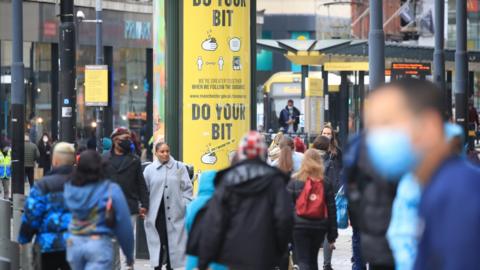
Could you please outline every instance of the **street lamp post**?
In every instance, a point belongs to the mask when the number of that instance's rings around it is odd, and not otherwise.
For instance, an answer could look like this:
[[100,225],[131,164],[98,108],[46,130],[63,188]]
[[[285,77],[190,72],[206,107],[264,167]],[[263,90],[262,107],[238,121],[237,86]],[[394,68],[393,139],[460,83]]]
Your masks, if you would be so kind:
[[385,81],[385,60],[384,47],[385,43],[384,39],[383,22],[383,5],[382,0],[370,0],[370,27],[368,44],[369,52],[369,76],[370,80],[369,84],[371,89],[375,88]]
[[[444,0],[435,0],[435,19],[434,23],[435,31],[435,44],[433,60],[434,68],[434,81],[438,86],[444,94],[446,108],[448,108],[447,104],[448,100],[447,92],[445,88],[445,63],[444,40],[444,15],[445,5]],[[448,112],[449,115],[452,112]]]
[[[96,21],[95,19],[96,27],[96,65],[99,65],[103,64],[103,51],[102,28],[102,0],[96,0]],[[101,150],[102,146],[101,142],[103,127],[103,107],[96,107],[96,123],[97,121],[96,131],[97,149]]]
[[456,36],[455,69],[455,121],[464,128],[465,132],[467,131],[467,108],[466,104],[467,98],[466,94],[468,74],[467,49],[466,43],[467,39],[467,10],[466,1],[456,1]]
[[60,18],[59,53],[59,82],[61,109],[60,126],[60,141],[74,143],[76,136],[76,68],[76,52],[75,35],[74,10],[74,0],[60,0]]

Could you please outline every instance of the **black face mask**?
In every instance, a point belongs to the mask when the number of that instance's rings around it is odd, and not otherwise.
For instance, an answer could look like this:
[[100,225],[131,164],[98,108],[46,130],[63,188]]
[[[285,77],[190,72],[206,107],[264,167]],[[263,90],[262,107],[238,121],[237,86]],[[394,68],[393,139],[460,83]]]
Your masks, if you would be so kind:
[[130,140],[122,140],[118,145],[122,150],[123,153],[126,154],[130,152],[131,150],[131,144]]

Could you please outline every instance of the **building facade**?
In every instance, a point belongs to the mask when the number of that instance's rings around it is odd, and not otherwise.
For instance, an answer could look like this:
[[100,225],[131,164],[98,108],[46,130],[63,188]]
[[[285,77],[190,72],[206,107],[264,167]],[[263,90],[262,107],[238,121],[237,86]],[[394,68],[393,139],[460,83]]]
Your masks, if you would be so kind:
[[[128,127],[140,134],[144,134],[146,115],[146,94],[151,88],[147,81],[147,54],[152,47],[152,2],[121,2],[103,1],[103,28],[104,64],[109,65],[109,90],[111,94],[110,102],[113,118],[105,120],[107,134],[114,127]],[[24,1],[23,53],[25,69],[26,120],[32,139],[36,141],[45,133],[55,136],[53,108],[58,105],[58,96],[55,91],[58,87],[58,50],[59,20],[56,13],[55,1]],[[76,62],[77,120],[77,139],[82,140],[92,136],[95,124],[95,108],[86,106],[84,101],[85,85],[85,66],[95,64],[95,23],[77,22],[76,26],[77,40]],[[10,66],[12,62],[12,34],[11,1],[0,0],[0,70],[1,78],[0,95],[2,102],[0,106],[0,131],[8,134],[9,126],[9,106],[11,91]],[[94,1],[75,1],[75,12],[82,10],[85,14],[85,19],[95,19]]]

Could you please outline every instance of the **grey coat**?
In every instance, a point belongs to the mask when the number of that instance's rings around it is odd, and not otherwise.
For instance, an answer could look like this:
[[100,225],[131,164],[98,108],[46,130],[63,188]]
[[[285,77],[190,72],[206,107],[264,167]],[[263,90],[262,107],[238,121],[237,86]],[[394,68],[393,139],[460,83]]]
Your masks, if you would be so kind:
[[169,162],[162,164],[158,161],[155,161],[144,169],[144,176],[149,194],[149,202],[150,207],[144,223],[150,257],[150,262],[152,267],[157,267],[159,263],[161,242],[159,234],[155,226],[156,221],[162,199],[164,198],[169,251],[171,267],[176,268],[185,267],[187,235],[185,228],[185,214],[187,205],[192,199],[193,188],[186,169],[183,163],[176,161],[171,156]]

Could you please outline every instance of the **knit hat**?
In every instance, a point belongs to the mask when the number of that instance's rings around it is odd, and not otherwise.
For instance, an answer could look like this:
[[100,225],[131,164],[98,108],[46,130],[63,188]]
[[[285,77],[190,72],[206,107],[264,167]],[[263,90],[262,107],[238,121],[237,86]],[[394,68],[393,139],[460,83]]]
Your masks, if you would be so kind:
[[261,158],[259,159],[265,160],[266,158],[267,148],[264,137],[259,133],[255,131],[251,131],[241,139],[238,150],[239,160],[252,159]]
[[130,131],[126,128],[120,127],[121,128],[116,128],[112,133],[110,137],[111,137],[112,141],[115,137],[120,136],[126,134],[130,135]]

